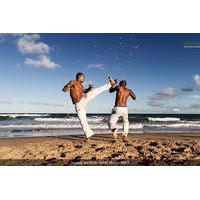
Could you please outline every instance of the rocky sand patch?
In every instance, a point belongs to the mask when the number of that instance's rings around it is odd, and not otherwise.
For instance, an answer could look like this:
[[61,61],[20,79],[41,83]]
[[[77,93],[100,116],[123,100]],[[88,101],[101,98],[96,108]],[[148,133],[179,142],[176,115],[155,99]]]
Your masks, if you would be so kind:
[[84,135],[74,136],[51,137],[23,138],[4,138],[0,139],[0,165],[45,165],[78,165],[83,166],[92,165],[112,165],[116,166],[120,165],[137,166],[143,166],[156,165],[160,166],[171,165],[200,165],[200,133],[167,133],[160,134],[129,134],[129,137],[124,141],[120,135],[117,140],[113,140],[110,134],[95,135],[90,141],[86,141]]

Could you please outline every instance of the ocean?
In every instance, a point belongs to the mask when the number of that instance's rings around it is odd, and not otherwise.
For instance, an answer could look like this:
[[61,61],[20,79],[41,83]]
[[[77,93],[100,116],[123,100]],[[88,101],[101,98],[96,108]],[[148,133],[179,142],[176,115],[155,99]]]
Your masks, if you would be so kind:
[[[0,137],[22,137],[45,136],[73,135],[79,134],[83,134],[79,121],[76,114],[67,114],[45,113],[40,114],[36,113],[0,113]],[[174,132],[200,132],[200,114],[129,114],[130,132],[135,133],[151,133]],[[108,123],[110,114],[88,114],[88,121],[91,127],[95,133],[108,133]],[[119,132],[123,132],[123,124],[121,118],[118,123]]]

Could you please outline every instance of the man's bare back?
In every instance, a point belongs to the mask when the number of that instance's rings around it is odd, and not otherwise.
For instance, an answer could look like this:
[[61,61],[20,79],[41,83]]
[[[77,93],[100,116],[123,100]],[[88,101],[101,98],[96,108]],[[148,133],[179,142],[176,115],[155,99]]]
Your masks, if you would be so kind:
[[134,100],[136,100],[136,96],[133,91],[125,87],[127,86],[123,84],[120,84],[120,85],[113,88],[111,88],[109,92],[111,93],[116,91],[115,106],[122,107],[128,106],[127,105],[127,100],[129,96]]

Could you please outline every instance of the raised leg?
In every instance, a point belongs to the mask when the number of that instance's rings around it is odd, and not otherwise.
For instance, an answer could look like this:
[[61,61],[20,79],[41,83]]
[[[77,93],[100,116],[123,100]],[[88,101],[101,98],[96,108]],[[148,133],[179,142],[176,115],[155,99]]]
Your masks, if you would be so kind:
[[86,103],[90,101],[96,97],[98,95],[107,90],[112,86],[110,85],[112,84],[108,83],[104,85],[94,89],[94,90],[91,91],[86,94],[84,98],[85,98]]

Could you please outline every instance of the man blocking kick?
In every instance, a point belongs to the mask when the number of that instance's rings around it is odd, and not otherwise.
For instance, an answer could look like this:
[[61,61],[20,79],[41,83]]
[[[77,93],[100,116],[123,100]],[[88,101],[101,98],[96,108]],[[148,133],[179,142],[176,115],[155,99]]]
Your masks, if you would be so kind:
[[127,104],[127,100],[129,96],[134,100],[136,100],[136,96],[133,91],[127,88],[126,86],[127,84],[125,80],[121,80],[123,81],[120,81],[119,85],[115,86],[110,88],[109,92],[111,93],[116,92],[115,105],[112,110],[112,114],[110,118],[109,125],[109,127],[111,130],[115,139],[117,138],[117,134],[118,130],[116,126],[117,120],[118,122],[119,117],[122,117],[124,122],[124,131],[123,136],[124,138],[128,136],[129,128],[128,111]]

